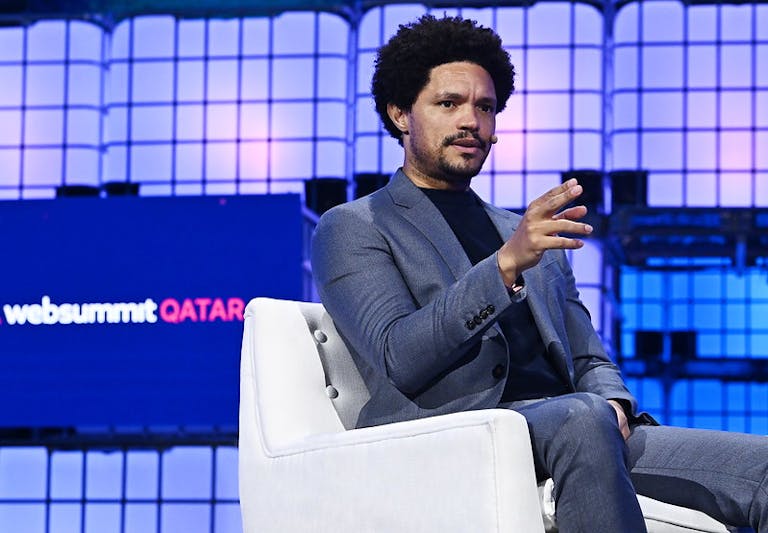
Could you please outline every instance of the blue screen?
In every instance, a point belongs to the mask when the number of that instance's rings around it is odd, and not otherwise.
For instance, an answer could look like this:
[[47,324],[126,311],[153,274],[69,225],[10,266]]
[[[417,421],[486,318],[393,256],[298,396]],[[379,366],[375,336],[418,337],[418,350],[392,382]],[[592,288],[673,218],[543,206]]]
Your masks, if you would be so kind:
[[243,308],[250,298],[262,296],[301,299],[301,208],[298,194],[263,196],[144,198],[140,197],[74,198],[0,203],[0,406],[0,426],[15,427],[101,425],[236,425]]

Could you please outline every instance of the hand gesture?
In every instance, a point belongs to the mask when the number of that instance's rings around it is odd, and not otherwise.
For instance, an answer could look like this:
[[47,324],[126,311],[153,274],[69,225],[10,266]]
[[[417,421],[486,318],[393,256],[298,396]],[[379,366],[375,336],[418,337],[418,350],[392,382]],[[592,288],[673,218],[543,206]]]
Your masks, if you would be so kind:
[[590,225],[576,221],[586,215],[588,209],[582,205],[576,206],[560,211],[564,207],[582,194],[583,189],[576,179],[572,179],[552,189],[530,203],[517,229],[501,247],[498,254],[499,267],[506,285],[511,286],[523,271],[537,264],[547,249],[579,249],[585,244],[581,239],[559,236],[560,233],[588,236],[594,230]]

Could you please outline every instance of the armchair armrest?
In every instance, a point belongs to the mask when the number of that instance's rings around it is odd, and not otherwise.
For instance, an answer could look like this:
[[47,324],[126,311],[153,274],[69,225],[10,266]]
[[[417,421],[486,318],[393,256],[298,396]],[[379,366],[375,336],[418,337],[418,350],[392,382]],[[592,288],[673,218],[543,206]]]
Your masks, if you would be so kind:
[[[432,531],[537,532],[543,529],[527,425],[522,416],[509,410],[494,409],[453,414],[368,428],[311,436],[270,449],[261,449],[265,455],[258,461],[241,456],[241,500],[245,531],[294,531],[373,532]],[[308,529],[307,515],[317,517]]]

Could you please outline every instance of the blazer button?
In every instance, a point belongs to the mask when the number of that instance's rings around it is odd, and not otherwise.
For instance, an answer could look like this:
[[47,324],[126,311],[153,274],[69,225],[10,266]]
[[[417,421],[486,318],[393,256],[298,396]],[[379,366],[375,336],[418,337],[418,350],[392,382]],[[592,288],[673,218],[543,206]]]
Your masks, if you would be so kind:
[[489,314],[490,313],[486,310],[488,309],[483,309],[479,314],[480,318],[484,319],[488,318]]
[[495,307],[491,304],[492,305],[488,305],[486,309],[487,310],[489,314],[491,314],[495,313]]
[[481,317],[477,316],[474,317],[474,322],[476,325],[480,325],[481,324],[483,320]]
[[501,379],[505,374],[505,366],[501,364],[497,364],[492,370],[492,376],[496,379]]
[[468,320],[465,324],[466,328],[470,330],[473,330],[475,327],[476,326],[474,321],[472,320]]

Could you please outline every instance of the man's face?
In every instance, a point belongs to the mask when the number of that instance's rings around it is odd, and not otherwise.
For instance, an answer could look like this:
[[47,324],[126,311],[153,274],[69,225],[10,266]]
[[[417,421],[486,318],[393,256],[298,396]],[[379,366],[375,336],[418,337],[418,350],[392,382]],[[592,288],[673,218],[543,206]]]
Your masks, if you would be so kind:
[[406,175],[416,174],[425,178],[438,188],[466,189],[471,178],[478,174],[490,150],[490,139],[495,130],[496,98],[493,82],[488,72],[477,64],[468,62],[454,62],[437,66],[431,70],[429,81],[419,94],[410,112],[404,114],[407,125],[407,134],[402,137],[406,155]]

